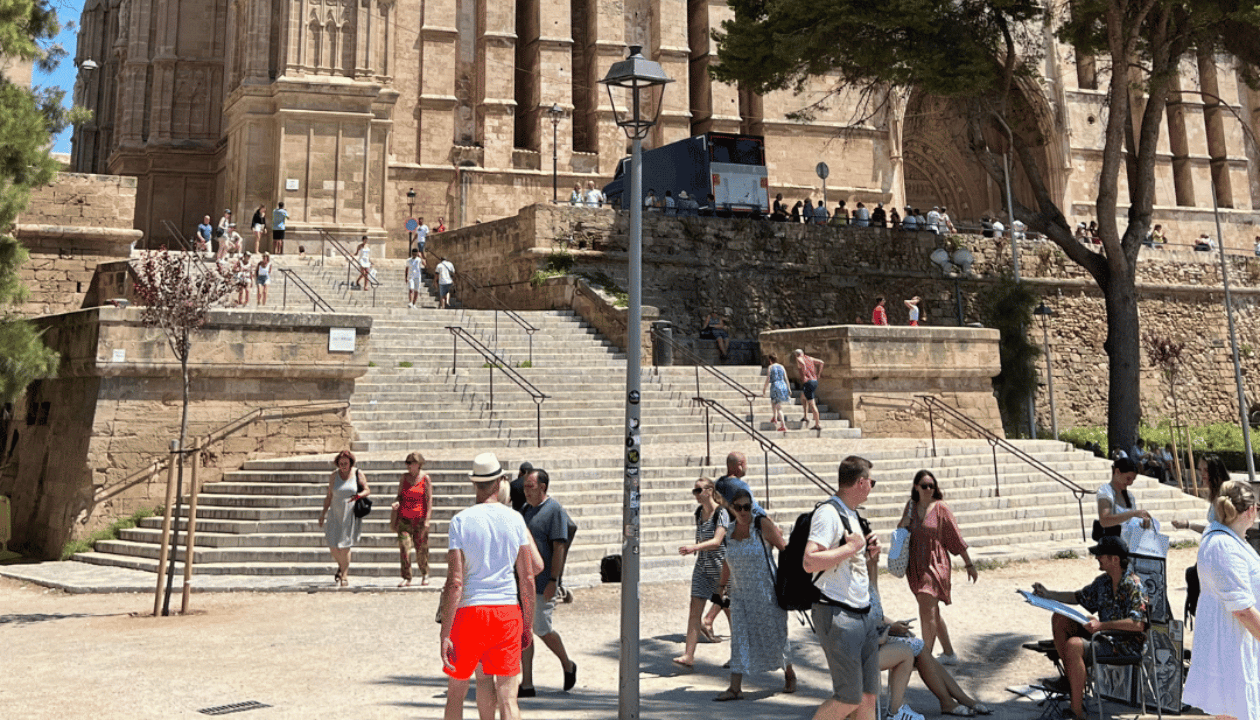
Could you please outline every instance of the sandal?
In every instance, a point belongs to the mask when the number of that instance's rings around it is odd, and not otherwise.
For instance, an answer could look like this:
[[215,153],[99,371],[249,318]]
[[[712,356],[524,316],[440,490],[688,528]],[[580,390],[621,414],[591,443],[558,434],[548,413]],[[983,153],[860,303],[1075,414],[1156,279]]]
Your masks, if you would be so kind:
[[987,706],[982,703],[978,702],[969,709],[973,710],[975,714],[982,715],[990,715],[993,711]]
[[694,669],[694,662],[687,663],[682,660],[681,657],[672,659],[673,663],[686,668],[690,669]]
[[978,713],[972,708],[960,704],[949,710],[944,710],[940,713],[947,716],[964,717],[968,718],[975,717]]
[[719,702],[722,702],[742,699],[742,692],[737,692],[727,689],[712,700]]

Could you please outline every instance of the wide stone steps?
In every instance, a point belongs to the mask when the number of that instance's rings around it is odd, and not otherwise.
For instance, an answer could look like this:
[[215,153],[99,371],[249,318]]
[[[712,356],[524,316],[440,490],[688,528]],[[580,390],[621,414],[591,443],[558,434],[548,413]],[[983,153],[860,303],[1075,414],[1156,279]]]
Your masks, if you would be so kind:
[[[879,484],[862,511],[886,539],[902,513],[913,473],[923,466],[934,470],[976,559],[1034,539],[1082,552],[1080,508],[1071,493],[1014,458],[998,453],[1001,496],[994,485],[992,454],[984,448],[951,448],[939,458],[924,457],[924,453],[864,453],[875,462]],[[317,522],[329,471],[327,458],[252,462],[220,483],[207,487],[200,498],[196,561],[200,574],[324,575],[332,567]],[[552,496],[565,506],[580,528],[567,575],[574,586],[597,582],[599,559],[620,548],[621,492],[619,457],[561,459],[546,464],[553,475]],[[644,568],[678,567],[677,546],[690,543],[694,537],[693,502],[688,491],[698,475],[718,476],[718,468],[697,466],[687,459],[663,457],[642,469],[642,549]],[[398,573],[396,541],[387,528],[388,513],[384,502],[393,492],[402,463],[375,460],[359,463],[381,504],[365,522],[363,540],[355,549],[352,576],[392,577]],[[761,458],[753,455],[746,480],[780,525],[786,526],[824,496],[823,492],[772,457],[768,496]],[[433,577],[443,575],[448,519],[472,502],[464,460],[446,460],[429,463],[435,496],[430,555]],[[151,518],[78,559],[155,570],[160,518]],[[1091,490],[1109,477],[1108,462],[1055,443],[1023,443],[1039,458]],[[1202,515],[1206,504],[1144,477],[1132,488],[1141,506],[1164,520]],[[800,460],[827,479],[834,474],[834,453],[805,453]],[[1094,516],[1093,496],[1083,499],[1087,528]]]

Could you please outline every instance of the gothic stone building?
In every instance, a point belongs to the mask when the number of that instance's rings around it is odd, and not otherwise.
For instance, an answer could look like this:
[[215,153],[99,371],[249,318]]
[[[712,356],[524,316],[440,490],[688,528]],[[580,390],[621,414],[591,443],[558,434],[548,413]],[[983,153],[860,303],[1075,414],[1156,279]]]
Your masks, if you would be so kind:
[[[551,199],[554,157],[562,201],[575,182],[607,183],[628,146],[599,80],[630,45],[639,45],[674,79],[647,148],[711,130],[765,135],[771,188],[791,200],[823,197],[815,164],[828,162],[827,201],[949,206],[955,220],[971,221],[1003,209],[1001,190],[965,155],[949,103],[912,91],[892,99],[884,111],[861,120],[842,96],[804,124],[787,115],[823,96],[822,82],[800,97],[786,92],[760,96],[709,79],[714,50],[709,32],[732,13],[720,0],[90,0],[83,10],[77,57],[81,69],[75,99],[96,115],[74,135],[72,171],[136,176],[138,183],[135,224],[153,243],[164,242],[163,220],[189,234],[201,216],[232,208],[243,227],[256,207],[284,201],[291,216],[289,238],[311,238],[319,229],[354,238],[363,233],[401,255],[404,220],[412,210],[433,225],[440,215],[451,228],[513,214],[524,205]],[[1260,192],[1257,157],[1243,134],[1260,128],[1260,98],[1240,82],[1229,57],[1187,63],[1165,124],[1155,213],[1173,242],[1187,242],[1212,227],[1212,189],[1223,207],[1228,246],[1250,249]],[[1088,62],[1075,63],[1071,52],[1047,39],[1044,82],[1023,88],[1022,105],[1040,134],[1048,184],[1071,221],[1091,219],[1103,139],[1104,85]],[[564,111],[553,125],[552,105]]]

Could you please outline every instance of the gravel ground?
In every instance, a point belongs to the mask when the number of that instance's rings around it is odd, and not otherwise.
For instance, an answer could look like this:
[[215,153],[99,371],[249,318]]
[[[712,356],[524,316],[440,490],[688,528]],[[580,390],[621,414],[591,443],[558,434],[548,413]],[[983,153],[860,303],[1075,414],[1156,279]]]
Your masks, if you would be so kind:
[[[433,623],[438,597],[435,587],[402,592],[228,593],[193,595],[193,612],[184,617],[151,618],[152,596],[139,594],[71,594],[9,579],[0,579],[1,719],[93,716],[97,718],[201,718],[200,709],[252,701],[271,706],[234,715],[243,718],[441,718],[446,684],[438,654],[438,627]],[[789,618],[800,689],[796,695],[780,695],[781,673],[745,678],[745,701],[718,706],[710,702],[725,686],[728,643],[700,645],[696,670],[687,672],[670,663],[684,637],[688,582],[649,583],[641,586],[641,717],[662,720],[714,713],[761,718],[808,718],[829,692],[824,657],[808,629]],[[1005,690],[1053,672],[1044,658],[1019,648],[1022,642],[1049,636],[1049,615],[1024,603],[1014,592],[1038,580],[1055,589],[1080,588],[1097,574],[1096,562],[1082,558],[1016,563],[983,572],[975,586],[956,573],[954,604],[943,611],[963,663],[954,670],[961,684],[995,709],[995,719],[1025,720],[1039,716],[1041,708]],[[616,718],[618,705],[619,585],[577,590],[575,603],[557,609],[556,624],[579,667],[577,688],[562,694],[560,665],[544,647],[536,655],[537,698],[521,701],[524,718]],[[883,575],[885,605],[892,618],[915,617],[915,603],[902,581]],[[1174,551],[1169,560],[1172,604],[1178,614],[1184,597],[1183,570],[1195,560],[1192,549]],[[938,715],[936,702],[916,677],[907,696],[911,706],[931,718]],[[1108,713],[1128,718],[1139,711],[1108,702]],[[477,717],[470,694],[465,717]],[[718,620],[719,634],[728,633],[724,620]]]

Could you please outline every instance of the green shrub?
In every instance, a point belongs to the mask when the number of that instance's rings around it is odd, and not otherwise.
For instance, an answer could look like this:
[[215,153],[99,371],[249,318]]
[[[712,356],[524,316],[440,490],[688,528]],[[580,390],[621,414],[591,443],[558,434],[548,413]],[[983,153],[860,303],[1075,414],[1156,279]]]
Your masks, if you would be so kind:
[[1053,559],[1076,559],[1080,557],[1075,550],[1067,549],[1056,552],[1053,556]]
[[533,366],[532,361],[527,360],[525,361],[521,361],[515,364],[517,368],[532,368]]
[[413,367],[413,363],[409,361],[401,361],[397,364],[399,368],[409,368]]
[[91,534],[86,538],[67,542],[63,548],[61,555],[61,560],[69,560],[76,554],[91,551],[97,542],[116,539],[118,538],[119,531],[135,527],[141,519],[156,515],[161,507],[150,509],[146,508],[137,511],[130,516],[117,520],[106,527]]

